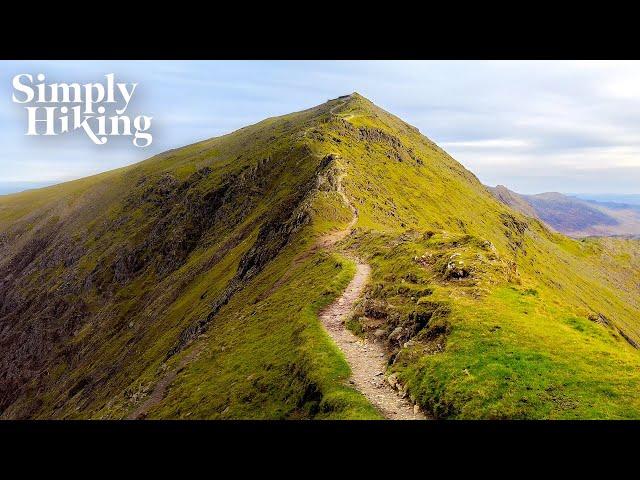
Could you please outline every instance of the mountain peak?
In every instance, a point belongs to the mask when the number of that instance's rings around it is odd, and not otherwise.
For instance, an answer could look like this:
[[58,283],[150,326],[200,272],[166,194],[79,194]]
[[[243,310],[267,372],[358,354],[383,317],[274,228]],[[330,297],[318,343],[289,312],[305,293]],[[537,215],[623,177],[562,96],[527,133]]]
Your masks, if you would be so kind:
[[336,99],[362,99],[369,100],[357,92],[355,91],[349,94],[341,95]]
[[[372,119],[377,123],[380,128],[403,132],[420,133],[419,129],[380,107],[364,96],[357,92],[353,92],[327,101],[323,110],[323,114],[327,110],[331,113],[342,117],[349,120],[359,117]],[[423,139],[430,142],[425,136]]]
[[[438,418],[640,418],[640,358],[632,348],[640,344],[640,303],[636,292],[640,246],[626,242],[578,242],[551,233],[541,224],[515,212],[519,207],[536,215],[530,199],[505,189],[499,205],[475,176],[407,123],[355,92],[304,110],[265,120],[223,136],[167,152],[136,165],[41,190],[0,198],[0,418],[323,418],[379,418],[380,414],[367,400],[371,390],[348,384],[349,366],[322,326],[329,305],[350,305],[359,296],[349,327],[383,348],[372,382],[386,381],[411,399],[411,412],[424,410]],[[617,383],[611,371],[625,375],[624,385]],[[347,290],[352,299],[342,304],[339,294]],[[357,278],[361,295],[348,285]],[[549,210],[557,217],[571,208]],[[593,211],[587,219],[603,224]]]
[[364,96],[357,92],[351,92],[353,93],[341,95],[335,98],[329,100],[328,102],[340,101],[346,104],[356,104],[367,105],[373,107],[377,106],[370,100]]
[[348,96],[352,98],[353,99],[357,99],[364,100],[368,101],[372,103],[369,99],[359,93],[360,92],[355,91]]

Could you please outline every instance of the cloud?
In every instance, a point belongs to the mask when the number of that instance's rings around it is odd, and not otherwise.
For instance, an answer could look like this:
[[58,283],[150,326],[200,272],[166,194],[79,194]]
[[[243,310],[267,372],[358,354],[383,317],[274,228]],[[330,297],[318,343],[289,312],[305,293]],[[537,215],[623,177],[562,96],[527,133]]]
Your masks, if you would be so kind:
[[464,141],[444,142],[440,143],[440,146],[445,149],[449,148],[462,149],[505,149],[509,150],[526,148],[530,148],[532,144],[529,140],[523,139],[487,139],[471,141]]
[[[0,66],[0,141],[6,148],[0,156],[0,175],[24,180],[76,176],[137,161],[164,150],[228,132],[265,118],[303,109],[356,90],[418,128],[486,182],[526,188],[529,193],[548,190],[639,193],[640,166],[640,62],[571,61],[337,61],[183,62],[161,61],[133,62],[3,62]],[[143,152],[131,147],[112,144],[99,151],[83,142],[58,143],[45,149],[36,142],[25,141],[19,116],[10,100],[10,78],[17,73],[42,71],[50,78],[69,80],[92,80],[111,72],[127,81],[140,82],[135,111],[152,113],[156,123],[153,147]]]

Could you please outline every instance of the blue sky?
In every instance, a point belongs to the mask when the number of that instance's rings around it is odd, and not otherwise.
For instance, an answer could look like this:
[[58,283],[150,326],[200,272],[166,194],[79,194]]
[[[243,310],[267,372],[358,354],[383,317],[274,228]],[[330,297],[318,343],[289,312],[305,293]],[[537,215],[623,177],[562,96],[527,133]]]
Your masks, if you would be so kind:
[[[277,61],[208,62],[188,61],[32,61],[26,62],[0,61],[0,194],[29,185],[49,184],[85,176],[136,162],[166,150],[232,131],[265,118],[304,109],[355,90],[418,128],[489,185],[504,184],[521,193],[553,192],[640,193],[640,62],[589,62],[379,61]],[[12,78],[18,73],[45,74],[48,81],[73,82],[101,82],[107,73],[114,73],[117,81],[139,83],[127,113],[153,115],[153,145],[143,150],[122,139],[98,147],[79,131],[63,137],[27,137],[25,108],[12,102]]]

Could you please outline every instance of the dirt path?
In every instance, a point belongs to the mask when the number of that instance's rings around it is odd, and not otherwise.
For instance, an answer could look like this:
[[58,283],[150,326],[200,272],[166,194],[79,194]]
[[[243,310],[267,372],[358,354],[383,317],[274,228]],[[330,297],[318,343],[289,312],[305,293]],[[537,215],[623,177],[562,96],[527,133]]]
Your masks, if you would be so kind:
[[339,230],[335,230],[324,235],[309,249],[299,254],[294,258],[290,267],[272,286],[272,287],[260,295],[256,301],[261,301],[267,298],[274,292],[289,280],[296,266],[303,262],[313,255],[319,250],[325,250],[330,248],[350,234],[351,230],[357,221],[357,210],[351,204],[342,187],[342,180],[344,174],[338,178],[338,184],[337,191],[342,198],[344,203],[352,210],[353,217],[349,224],[343,229]]
[[[342,295],[320,313],[320,318],[327,331],[336,344],[343,352],[352,372],[350,382],[389,420],[425,420],[426,418],[406,397],[404,398],[385,381],[384,375],[387,364],[384,348],[380,343],[361,339],[346,328],[344,324],[358,299],[361,297],[369,277],[371,269],[369,265],[345,252],[341,252],[356,262],[356,273]],[[345,193],[342,182],[344,175],[339,177],[337,190],[344,202],[352,210],[353,219],[344,230],[328,234],[319,244],[324,248],[330,248],[349,235],[358,218],[358,212]]]
[[[356,273],[342,295],[320,313],[320,318],[326,330],[343,353],[350,366],[352,374],[349,382],[363,394],[382,414],[388,420],[424,420],[428,418],[405,397],[404,398],[385,381],[384,374],[386,370],[386,355],[383,347],[380,343],[361,339],[347,329],[344,323],[357,301],[362,295],[370,274],[370,266],[345,252],[341,252],[356,262]],[[195,359],[202,351],[202,347],[194,349],[184,357],[174,369],[166,373],[155,386],[150,396],[129,415],[127,419],[144,419],[150,409],[160,403],[166,394],[166,390],[185,366]],[[350,234],[358,219],[358,212],[347,196],[342,185],[343,174],[338,179],[337,191],[353,213],[353,218],[344,229],[331,232],[322,237],[310,251],[305,252],[294,260],[294,264],[302,261],[319,249],[330,249]],[[275,283],[270,292],[288,280],[289,271]]]
[[350,97],[350,95],[343,98],[341,98],[339,99],[340,103],[339,103],[334,106],[329,110],[330,114],[334,115],[336,109],[341,107],[346,104],[347,101]]
[[384,379],[384,373],[386,369],[386,355],[382,346],[376,342],[364,341],[349,331],[344,324],[354,305],[361,295],[367,282],[370,272],[370,266],[357,260],[357,268],[356,273],[343,294],[330,305],[321,313],[320,318],[329,334],[336,344],[343,352],[351,368],[352,374],[350,381],[387,419],[396,420],[423,420],[427,418],[419,411],[414,411],[414,407],[408,399],[402,398]]

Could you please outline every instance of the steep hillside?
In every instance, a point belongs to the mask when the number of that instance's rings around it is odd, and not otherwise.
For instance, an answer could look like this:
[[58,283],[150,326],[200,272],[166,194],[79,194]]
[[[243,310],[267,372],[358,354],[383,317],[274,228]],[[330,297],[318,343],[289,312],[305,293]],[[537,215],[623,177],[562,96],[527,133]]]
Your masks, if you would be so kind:
[[355,93],[302,112],[267,120],[227,135],[159,155],[137,165],[63,185],[0,198],[0,349],[0,410],[2,418],[380,418],[380,414],[348,380],[350,368],[319,322],[318,312],[340,294],[355,272],[355,256],[372,267],[365,295],[347,325],[359,335],[382,343],[389,357],[389,381],[432,416],[456,418],[617,418],[640,416],[640,354],[633,345],[640,343],[640,246],[632,240],[571,240],[498,202],[473,175],[415,129]]
[[611,203],[602,203],[580,199],[553,192],[531,195],[522,195],[512,191],[500,185],[489,189],[498,200],[523,214],[543,221],[557,231],[573,237],[600,236],[635,236],[640,235],[640,211],[636,206]]
[[510,190],[506,187],[502,185],[498,185],[495,187],[486,187],[489,189],[496,199],[515,210],[527,216],[538,219],[540,219],[536,211],[533,207],[527,200],[526,196],[517,193]]

